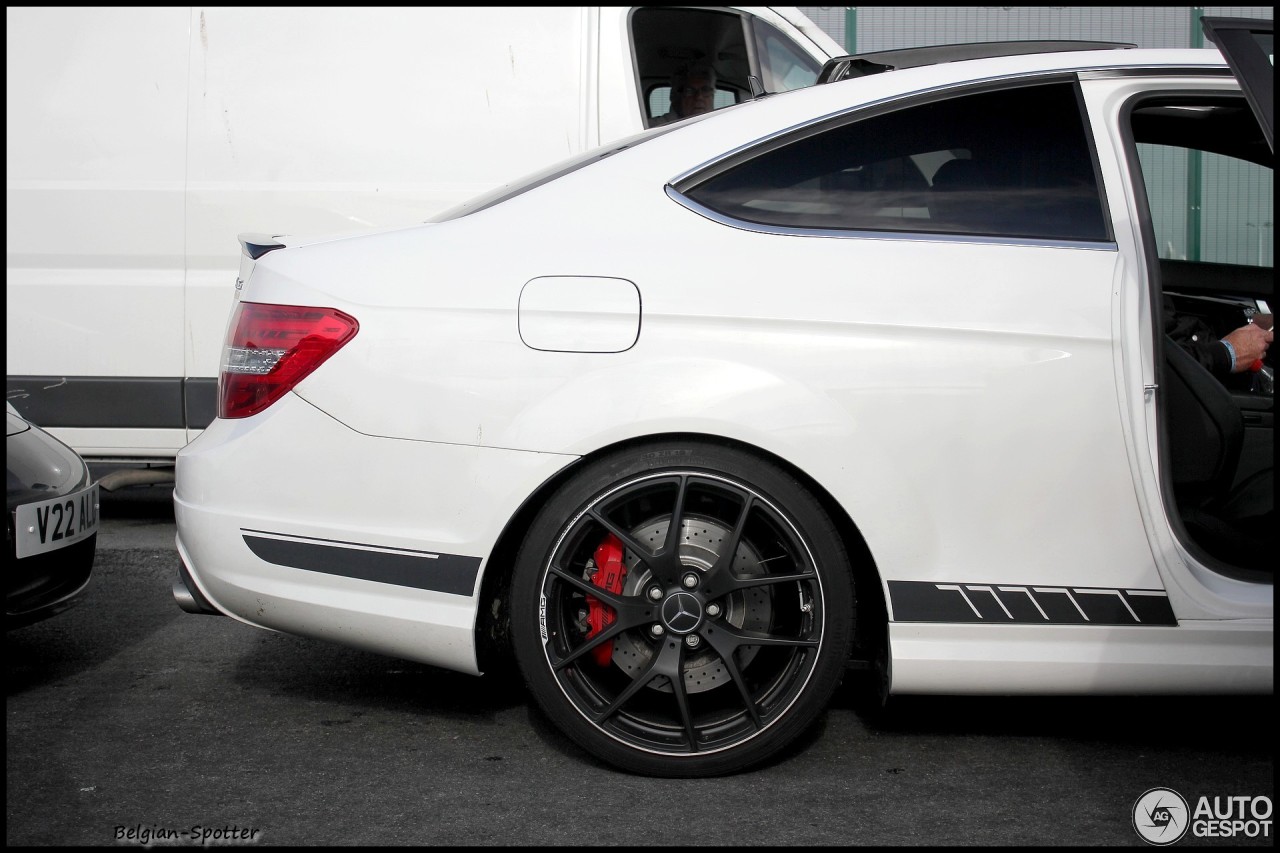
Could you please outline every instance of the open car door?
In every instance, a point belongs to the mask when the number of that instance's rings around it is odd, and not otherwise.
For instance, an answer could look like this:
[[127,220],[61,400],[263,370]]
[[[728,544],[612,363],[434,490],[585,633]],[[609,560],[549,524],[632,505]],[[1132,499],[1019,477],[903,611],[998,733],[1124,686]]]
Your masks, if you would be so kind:
[[1261,126],[1269,145],[1274,153],[1274,25],[1272,20],[1216,17],[1203,17],[1202,24],[1206,35],[1219,49],[1235,74]]

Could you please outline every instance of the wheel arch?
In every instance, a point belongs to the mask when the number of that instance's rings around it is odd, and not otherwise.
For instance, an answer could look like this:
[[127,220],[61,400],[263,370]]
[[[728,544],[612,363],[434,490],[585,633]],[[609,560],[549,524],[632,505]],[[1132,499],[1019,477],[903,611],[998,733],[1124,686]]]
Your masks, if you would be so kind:
[[505,525],[484,565],[478,602],[475,636],[478,663],[481,672],[514,672],[514,655],[511,647],[508,605],[511,579],[518,551],[537,514],[553,492],[597,459],[631,447],[666,441],[703,443],[731,447],[771,462],[795,478],[817,500],[837,528],[848,553],[855,588],[854,641],[851,661],[886,664],[888,657],[888,618],[881,577],[864,536],[843,506],[817,480],[785,458],[751,443],[707,433],[673,432],[633,437],[596,449],[563,468],[529,495]]

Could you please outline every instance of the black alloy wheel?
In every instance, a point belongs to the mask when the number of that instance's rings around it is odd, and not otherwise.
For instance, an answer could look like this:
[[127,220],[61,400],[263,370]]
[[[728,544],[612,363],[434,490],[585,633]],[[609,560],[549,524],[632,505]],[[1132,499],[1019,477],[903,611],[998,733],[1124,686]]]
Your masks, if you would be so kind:
[[792,476],[770,463],[732,448],[666,444],[639,448],[592,463],[551,498],[534,523],[517,563],[513,587],[513,634],[521,670],[538,703],[562,731],[593,754],[629,771],[660,776],[703,776],[735,772],[765,760],[799,735],[821,713],[844,672],[853,624],[851,573],[843,544],[820,505]]

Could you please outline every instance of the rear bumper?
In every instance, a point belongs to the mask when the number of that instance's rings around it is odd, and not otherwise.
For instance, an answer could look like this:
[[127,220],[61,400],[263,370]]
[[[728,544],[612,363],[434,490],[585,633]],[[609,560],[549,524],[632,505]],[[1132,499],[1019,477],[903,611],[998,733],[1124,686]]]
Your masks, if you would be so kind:
[[96,554],[96,532],[78,542],[61,549],[14,560],[7,571],[6,612],[6,629],[21,627],[56,615],[75,604],[89,583]]
[[178,548],[186,572],[174,589],[180,605],[191,612],[219,612],[259,627],[323,639],[459,671],[478,673],[475,632],[484,562],[507,523],[530,493],[575,457],[375,437],[357,433],[291,393],[258,416],[236,421],[217,420],[177,456],[175,498]]

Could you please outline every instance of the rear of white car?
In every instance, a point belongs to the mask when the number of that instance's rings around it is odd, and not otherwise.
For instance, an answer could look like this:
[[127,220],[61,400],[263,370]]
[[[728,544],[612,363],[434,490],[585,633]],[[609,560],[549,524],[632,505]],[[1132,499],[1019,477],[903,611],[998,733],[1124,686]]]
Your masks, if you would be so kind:
[[[406,368],[417,358],[411,341],[390,343],[380,330],[407,314],[416,314],[423,340],[452,324],[438,312],[356,302],[298,283],[284,262],[305,254],[366,249],[370,256],[397,256],[406,236],[429,238],[430,227],[307,248],[282,250],[259,259],[230,322],[219,391],[220,418],[179,456],[175,500],[181,553],[197,600],[256,625],[332,639],[465,671],[478,672],[474,648],[475,598],[480,562],[505,522],[529,492],[570,458],[361,433],[308,400],[307,387],[324,387],[324,362],[368,359],[357,344],[398,347]],[[373,409],[417,408],[419,403],[347,392],[352,405]]]

